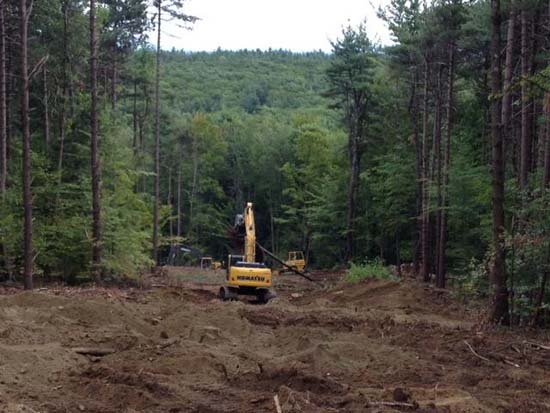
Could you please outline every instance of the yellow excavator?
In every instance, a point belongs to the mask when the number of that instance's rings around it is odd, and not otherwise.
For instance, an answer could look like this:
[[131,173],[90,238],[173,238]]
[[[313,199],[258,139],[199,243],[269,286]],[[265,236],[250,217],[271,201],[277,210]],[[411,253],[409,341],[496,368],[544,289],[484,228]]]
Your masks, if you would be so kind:
[[256,296],[259,303],[266,303],[277,295],[272,288],[272,271],[266,265],[256,258],[256,236],[254,215],[252,202],[248,202],[242,215],[237,215],[233,231],[233,238],[237,239],[238,250],[245,252],[240,255],[229,255],[227,261],[226,284],[219,289],[219,298],[225,301],[238,299],[238,295]]

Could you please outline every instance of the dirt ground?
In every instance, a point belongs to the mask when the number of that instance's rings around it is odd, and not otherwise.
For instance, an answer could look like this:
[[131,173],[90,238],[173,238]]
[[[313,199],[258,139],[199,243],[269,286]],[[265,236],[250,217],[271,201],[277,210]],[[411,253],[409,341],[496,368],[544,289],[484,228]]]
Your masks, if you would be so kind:
[[[449,292],[439,291],[409,279],[398,282],[372,281],[346,286],[337,274],[313,274],[323,283],[323,288],[294,276],[277,277],[278,298],[265,306],[248,302],[221,302],[215,298],[224,274],[189,269],[168,268],[166,276],[150,280],[150,288],[138,289],[48,287],[31,293],[5,288],[0,291],[0,412],[277,412],[273,396],[277,395],[282,412],[550,412],[550,341],[547,333],[488,329],[475,311],[468,311]],[[102,357],[78,354],[74,349],[84,347],[115,351]]]

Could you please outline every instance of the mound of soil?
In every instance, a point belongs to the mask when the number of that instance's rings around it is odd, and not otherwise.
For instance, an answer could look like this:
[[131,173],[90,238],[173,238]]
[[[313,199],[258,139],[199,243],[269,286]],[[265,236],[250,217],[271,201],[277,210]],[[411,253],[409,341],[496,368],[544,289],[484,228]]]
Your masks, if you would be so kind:
[[490,329],[480,322],[479,315],[456,302],[451,293],[431,288],[409,279],[398,282],[370,281],[352,285],[343,284],[340,274],[314,274],[324,285],[323,289],[298,277],[285,275],[277,278],[279,298],[264,306],[245,301],[224,303],[216,299],[216,291],[223,282],[223,273],[169,268],[165,277],[152,280],[150,289],[51,288],[31,293],[10,290],[0,296],[0,412],[275,412],[274,395],[285,412],[550,412],[550,347],[547,333]]

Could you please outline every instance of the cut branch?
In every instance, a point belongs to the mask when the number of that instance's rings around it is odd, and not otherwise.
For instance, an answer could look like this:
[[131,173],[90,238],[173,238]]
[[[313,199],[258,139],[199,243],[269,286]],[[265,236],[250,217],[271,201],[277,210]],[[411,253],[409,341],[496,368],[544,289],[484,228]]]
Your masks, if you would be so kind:
[[463,342],[466,344],[469,349],[474,355],[482,360],[489,362],[491,362],[489,359],[483,356],[482,356],[476,352],[470,344],[465,340]]

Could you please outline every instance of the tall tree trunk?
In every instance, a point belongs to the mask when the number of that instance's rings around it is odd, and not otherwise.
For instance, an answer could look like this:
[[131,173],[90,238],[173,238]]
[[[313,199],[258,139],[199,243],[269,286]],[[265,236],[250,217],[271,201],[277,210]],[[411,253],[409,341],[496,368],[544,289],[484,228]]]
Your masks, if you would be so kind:
[[161,7],[162,1],[158,0],[157,19],[157,39],[156,62],[155,98],[155,152],[154,161],[155,165],[154,184],[154,199],[153,234],[153,259],[156,266],[160,265],[158,250],[159,228],[160,189],[159,181],[160,177],[160,61],[161,29]]
[[[533,88],[530,86],[529,103],[530,111],[528,112],[529,118],[529,128],[531,139],[531,148],[529,169],[531,173],[536,170],[537,164],[537,147],[538,149],[537,141],[538,117],[537,117],[539,106],[537,101],[533,93]],[[535,58],[537,54],[537,47],[538,45],[536,28],[538,27],[539,21],[539,13],[534,13],[530,19],[529,36],[529,55],[528,72],[530,77],[534,76],[536,65]]]
[[111,104],[113,112],[114,111],[116,111],[118,98],[117,91],[117,84],[118,70],[117,63],[118,65],[117,58],[117,53],[116,46],[115,46],[112,52],[113,61],[112,76],[111,80],[112,96],[112,100]]
[[277,253],[275,246],[275,232],[274,223],[273,206],[272,197],[270,193],[270,205],[269,209],[270,217],[270,226],[271,252],[272,250],[274,254],[278,254]]
[[20,42],[21,66],[20,70],[21,86],[21,119],[23,142],[23,159],[22,166],[23,174],[22,179],[23,183],[24,233],[24,288],[31,291],[33,287],[33,273],[32,275],[33,263],[32,228],[32,205],[31,182],[31,141],[29,115],[29,83],[28,66],[27,43],[28,37],[27,33],[28,27],[29,13],[27,10],[27,0],[20,0],[19,10],[20,12]]
[[411,94],[410,111],[412,119],[413,131],[413,138],[415,147],[416,171],[415,211],[416,215],[416,231],[414,231],[414,236],[415,242],[414,247],[413,270],[416,277],[419,273],[422,254],[421,243],[421,239],[420,235],[422,230],[422,151],[422,145],[419,138],[418,117],[418,103],[417,94],[418,70],[415,66],[413,77],[413,82]]
[[183,236],[182,235],[182,221],[181,217],[182,213],[182,190],[181,171],[181,167],[179,164],[178,166],[177,190],[177,231],[176,235],[179,237]]
[[355,222],[356,204],[358,188],[360,165],[360,160],[358,143],[359,137],[354,129],[352,132],[350,147],[350,177],[348,190],[347,205],[346,228],[346,247],[345,256],[346,262],[350,261],[353,257],[354,253],[355,227]]
[[135,157],[137,156],[138,134],[138,125],[137,102],[137,80],[135,77],[133,80],[133,111],[132,115],[133,123],[133,143],[132,145]]
[[539,109],[534,117],[534,121],[537,122],[539,118],[539,112],[543,121],[537,129],[537,135],[536,164],[534,170],[544,171],[544,162],[546,143],[546,135],[547,131],[546,118],[545,97],[548,92],[545,91],[543,96],[540,100],[539,104],[537,105]]
[[442,210],[442,154],[441,140],[442,130],[442,123],[441,119],[442,111],[442,82],[443,66],[441,63],[438,69],[436,95],[436,106],[434,116],[433,134],[432,175],[432,179],[436,179],[437,195],[437,209],[435,233],[435,255],[434,259],[435,263],[435,274],[439,274],[439,257],[438,255],[440,250],[439,245],[440,239],[438,235],[440,231]]
[[546,287],[548,280],[550,276],[550,270],[547,268],[550,264],[550,244],[547,240],[548,246],[546,260],[546,268],[543,272],[540,283],[539,289],[536,300],[535,307],[535,313],[533,319],[533,325],[540,325],[540,318],[543,312],[544,299],[546,291]]
[[491,0],[491,21],[492,25],[491,38],[491,131],[493,150],[492,174],[493,172],[492,190],[493,235],[494,261],[491,272],[491,282],[494,293],[491,315],[492,320],[497,323],[509,324],[508,299],[508,294],[505,261],[504,216],[504,173],[503,146],[501,126],[501,103],[498,97],[501,92],[501,63],[500,59],[501,45],[501,21],[500,0]]
[[193,137],[192,146],[192,153],[193,171],[192,176],[191,189],[189,199],[189,222],[188,235],[191,236],[192,230],[194,226],[193,224],[194,214],[194,204],[196,191],[197,187],[198,171],[198,151],[196,139],[197,138]]
[[446,144],[443,168],[443,187],[441,204],[442,208],[441,210],[439,230],[437,277],[437,287],[441,288],[445,288],[446,284],[446,270],[447,266],[446,259],[446,246],[447,220],[449,181],[449,173],[451,156],[453,121],[454,87],[454,78],[455,60],[454,56],[455,46],[452,42],[449,46],[448,76],[447,89],[447,101],[446,116],[447,120],[446,139]]
[[[543,108],[545,123],[545,145],[543,167],[543,184],[544,188],[550,188],[550,92],[546,91],[544,94],[544,99]],[[550,39],[550,24],[548,24],[546,32],[547,40]],[[550,0],[548,0],[548,4],[547,11],[549,17],[550,15]],[[547,61],[547,65],[550,65],[550,60]]]
[[173,169],[169,168],[168,181],[168,186],[167,203],[170,209],[169,210],[169,229],[170,241],[172,245],[173,243],[173,218],[172,220],[173,212],[172,191],[172,170]]
[[510,15],[508,23],[507,33],[506,52],[504,74],[503,94],[502,101],[502,114],[503,136],[504,154],[508,153],[506,149],[509,145],[513,145],[513,126],[511,122],[512,104],[512,94],[513,64],[514,53],[515,31],[516,12],[513,0],[510,5]]
[[522,110],[521,115],[521,141],[520,164],[520,187],[525,190],[528,185],[529,174],[531,163],[531,146],[532,142],[531,129],[531,118],[530,114],[532,109],[531,105],[532,101],[529,95],[530,89],[526,79],[530,74],[529,53],[530,35],[529,24],[530,20],[527,11],[523,10],[521,13],[521,70],[522,74],[521,93]]
[[543,184],[545,188],[550,188],[550,92],[545,92],[544,98],[545,126],[545,141],[546,141],[545,145],[544,166]]
[[[545,91],[543,99],[544,126],[540,129],[545,131],[540,135],[540,139],[545,142],[539,146],[544,146],[543,165],[543,190],[550,191],[550,92]],[[546,268],[543,273],[541,279],[537,301],[536,310],[534,321],[535,325],[539,325],[543,309],[544,299],[546,291],[546,287],[550,276],[550,242],[547,238],[547,243],[549,243],[547,251]],[[546,35],[550,34],[550,26],[548,26],[546,30]],[[550,0],[548,3],[548,14],[550,17]]]
[[[14,96],[19,94],[18,93],[15,74],[17,70],[19,55],[17,51],[17,43],[6,31],[6,35],[4,39],[6,52],[5,56],[6,60],[6,67],[5,71],[6,81],[6,142],[5,151],[6,149],[7,168],[8,166],[7,176],[9,176],[9,164],[11,157],[11,142],[14,134],[13,131],[14,120],[16,117],[16,112],[15,107],[17,106],[14,101]],[[4,17],[5,22],[6,22],[6,14]],[[4,27],[7,28],[5,23]]]
[[428,93],[429,71],[429,65],[427,57],[425,60],[424,83],[423,109],[422,142],[422,166],[421,170],[422,188],[422,212],[421,243],[422,258],[421,263],[421,276],[424,281],[428,282],[430,278],[429,271],[429,216],[428,193],[428,172],[429,168],[428,159]]
[[90,52],[91,56],[90,60],[91,96],[91,161],[92,187],[92,213],[93,217],[92,234],[93,239],[92,254],[92,263],[94,275],[97,281],[101,281],[101,200],[100,188],[101,182],[101,173],[100,166],[97,106],[98,101],[97,90],[97,46],[96,23],[96,7],[95,0],[90,0]]
[[6,41],[5,18],[5,2],[0,0],[0,199],[3,199],[6,188],[7,172],[7,114],[6,112],[7,108],[6,104],[7,100],[6,75]]
[[59,184],[61,184],[63,167],[64,149],[66,134],[67,113],[69,82],[69,60],[68,45],[69,37],[68,33],[69,15],[69,10],[68,1],[63,2],[63,64],[62,87],[62,100],[59,124],[60,132],[58,163],[58,178]]
[[[7,128],[6,105],[6,42],[5,19],[5,2],[0,0],[0,202],[4,201],[6,188],[7,172]],[[11,280],[11,274],[9,260],[6,247],[0,239],[0,253],[4,267]]]
[[49,152],[50,144],[50,130],[49,107],[49,98],[47,76],[47,67],[44,63],[43,70],[43,100],[44,122],[44,130],[45,146],[46,154],[50,153]]

